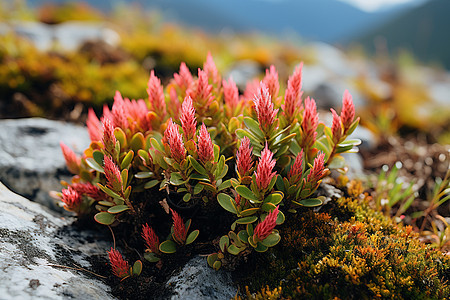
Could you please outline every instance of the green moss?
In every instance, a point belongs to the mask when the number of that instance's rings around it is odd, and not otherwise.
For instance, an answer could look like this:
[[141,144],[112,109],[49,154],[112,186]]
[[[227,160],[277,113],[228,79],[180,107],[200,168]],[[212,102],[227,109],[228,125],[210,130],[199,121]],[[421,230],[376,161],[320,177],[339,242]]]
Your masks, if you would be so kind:
[[[297,218],[288,218],[288,222],[280,230],[283,237],[282,242],[263,257],[254,272],[247,277],[245,283],[250,285],[250,290],[260,291],[254,294],[248,293],[247,298],[254,299],[277,288],[277,298],[328,299],[333,298],[354,299],[392,298],[401,299],[441,299],[450,296],[450,288],[448,284],[450,269],[450,258],[420,242],[411,228],[396,224],[381,214],[370,209],[367,203],[349,198],[342,198],[324,208],[321,213],[308,212],[299,214]],[[269,285],[261,291],[259,287]]]

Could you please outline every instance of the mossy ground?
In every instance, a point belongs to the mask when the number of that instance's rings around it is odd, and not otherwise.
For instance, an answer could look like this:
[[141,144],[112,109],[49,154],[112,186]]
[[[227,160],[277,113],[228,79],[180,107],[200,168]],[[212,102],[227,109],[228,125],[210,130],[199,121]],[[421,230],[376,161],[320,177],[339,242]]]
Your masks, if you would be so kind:
[[439,252],[420,242],[417,234],[412,231],[412,227],[400,225],[370,208],[366,198],[344,197],[321,208],[319,212],[305,211],[288,218],[286,223],[279,229],[283,238],[279,245],[268,252],[258,256],[255,267],[241,278],[241,286],[247,285],[246,297],[250,299],[279,299],[283,298],[304,299],[442,299],[450,297],[450,257]]

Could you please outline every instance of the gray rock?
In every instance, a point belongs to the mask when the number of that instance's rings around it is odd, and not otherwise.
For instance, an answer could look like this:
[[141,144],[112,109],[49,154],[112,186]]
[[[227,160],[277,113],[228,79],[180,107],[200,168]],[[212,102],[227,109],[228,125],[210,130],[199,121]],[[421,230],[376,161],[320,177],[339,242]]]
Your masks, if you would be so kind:
[[55,202],[49,195],[49,191],[61,189],[60,180],[70,180],[71,174],[66,170],[64,158],[59,145],[61,140],[78,154],[89,146],[90,140],[85,127],[58,121],[54,121],[38,118],[29,119],[0,120],[0,181],[15,192],[53,209],[57,209]]
[[241,90],[245,90],[247,82],[255,78],[259,75],[261,70],[261,66],[257,62],[250,60],[242,60],[234,63],[224,78],[229,79],[227,78],[232,77],[237,86]]
[[170,299],[176,300],[177,299],[195,300],[200,299],[232,299],[237,293],[237,288],[232,283],[230,274],[223,270],[216,271],[208,266],[205,257],[195,257],[188,262],[179,273],[169,279],[165,287],[172,289],[172,295]]
[[61,234],[61,230],[72,221],[51,213],[44,208],[8,190],[4,185],[0,183],[0,299],[114,299],[109,292],[109,287],[99,280],[86,273],[56,266],[74,267],[74,263],[88,270],[91,266],[89,260],[92,255],[100,253],[104,255],[106,247],[105,243],[97,242],[91,245],[77,235]]

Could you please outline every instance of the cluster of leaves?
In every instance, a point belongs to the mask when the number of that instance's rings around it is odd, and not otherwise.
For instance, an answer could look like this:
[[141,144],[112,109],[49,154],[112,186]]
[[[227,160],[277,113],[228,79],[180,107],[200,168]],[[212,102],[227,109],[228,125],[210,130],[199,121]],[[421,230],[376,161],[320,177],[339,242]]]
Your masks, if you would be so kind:
[[[282,299],[286,298],[327,299],[337,298],[342,299],[352,298],[373,299],[395,298],[406,299],[445,299],[450,293],[449,279],[450,261],[448,256],[421,243],[411,226],[402,226],[381,213],[371,209],[369,197],[366,193],[364,199],[342,197],[332,204],[324,206],[321,213],[306,212],[296,220],[290,219],[279,229],[284,237],[279,248],[274,248],[273,255],[264,257],[267,261],[260,262],[254,272],[263,276],[246,275],[250,279],[244,282],[251,285],[247,291],[247,299]],[[257,290],[269,283],[268,287],[253,294],[249,290]]]

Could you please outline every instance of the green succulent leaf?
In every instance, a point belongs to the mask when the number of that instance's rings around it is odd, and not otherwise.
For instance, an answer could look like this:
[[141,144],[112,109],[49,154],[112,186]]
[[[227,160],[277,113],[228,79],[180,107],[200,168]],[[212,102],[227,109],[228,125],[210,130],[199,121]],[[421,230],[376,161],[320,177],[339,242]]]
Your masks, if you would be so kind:
[[113,214],[121,213],[122,212],[131,209],[126,205],[117,205],[112,207],[111,206],[108,210],[108,213]]
[[250,216],[256,213],[261,209],[259,208],[250,208],[245,210],[244,210],[239,213],[239,216],[242,217]]
[[170,240],[165,240],[167,241],[162,242],[159,247],[159,250],[164,253],[168,254],[175,253],[176,251],[176,245],[174,241]]
[[259,242],[257,244],[257,248],[256,246],[255,251],[260,252],[264,252],[268,250],[268,247]]
[[184,244],[188,245],[195,241],[195,240],[198,236],[199,234],[199,230],[195,230],[193,231],[188,235],[186,239],[186,243]]
[[144,186],[145,189],[149,189],[154,187],[155,186],[159,183],[159,180],[153,179],[155,180],[148,181]]
[[226,210],[234,214],[237,214],[237,208],[236,208],[234,199],[228,195],[223,193],[221,193],[217,195],[217,198],[220,205]]
[[245,250],[240,248],[239,248],[232,244],[228,247],[227,251],[229,251],[227,252],[233,255],[237,255],[243,250]]
[[127,169],[130,165],[134,157],[134,153],[133,150],[130,150],[127,154],[122,161],[121,165],[121,169]]
[[244,117],[244,122],[246,126],[255,136],[261,140],[264,140],[265,135],[264,134],[261,130],[259,126],[258,122],[253,119],[249,117]]
[[220,248],[222,252],[225,252],[225,250],[228,246],[230,242],[229,239],[230,238],[226,235],[225,235],[221,237],[219,243]]
[[139,172],[134,175],[134,176],[139,179],[143,179],[150,178],[154,176],[153,172]]
[[273,232],[265,239],[261,242],[264,246],[268,247],[272,247],[279,243],[279,242],[281,239],[281,238],[278,232]]
[[85,160],[88,166],[98,172],[103,173],[104,173],[104,171],[103,167],[102,167],[92,158],[89,157],[85,159]]
[[128,147],[127,146],[127,140],[125,132],[122,129],[118,127],[117,126],[114,130],[114,134],[116,138],[119,142],[122,148]]
[[271,203],[275,205],[278,205],[282,200],[284,195],[283,193],[278,191],[279,192],[275,192],[269,195],[264,199],[264,203]]
[[98,204],[101,205],[109,207],[116,205],[112,202],[106,201],[99,201]]
[[215,271],[219,270],[222,265],[222,262],[220,260],[216,260],[218,261],[215,261],[212,267]]
[[235,189],[237,193],[241,196],[245,198],[253,201],[257,203],[259,203],[261,202],[258,198],[250,189],[243,185],[240,185],[235,188]]
[[223,182],[219,185],[218,190],[219,191],[226,189],[226,188],[230,188],[232,185],[231,180],[227,180]]
[[322,205],[322,200],[321,200],[317,198],[310,198],[308,199],[304,199],[297,202],[295,201],[291,201],[294,202],[296,204],[307,207],[316,207]]
[[135,276],[137,276],[141,274],[142,270],[142,262],[139,260],[137,260],[134,264],[132,268],[132,274]]
[[115,217],[114,215],[107,212],[98,212],[94,217],[95,220],[99,223],[105,225],[110,225],[115,221]]
[[104,155],[101,151],[97,150],[94,150],[92,154],[95,161],[96,162],[101,166],[103,166],[104,162]]
[[190,156],[189,155],[189,160],[194,169],[199,173],[205,176],[207,176],[207,173],[204,167],[200,165],[194,157]]
[[123,199],[122,197],[107,187],[102,185],[99,183],[97,183],[97,186],[104,192],[108,195],[116,199]]
[[248,242],[248,238],[249,236],[246,230],[242,230],[240,231],[239,231],[237,236],[238,236],[241,241],[241,242],[246,243]]
[[267,202],[269,203],[265,203],[261,206],[261,210],[265,212],[269,212],[276,208],[276,207],[273,203]]
[[214,253],[207,256],[207,262],[210,267],[213,267],[214,263],[218,260],[218,253]]
[[235,221],[238,224],[249,224],[255,222],[258,218],[255,216],[247,216],[249,217],[240,218]]
[[336,156],[334,156],[332,160],[328,165],[328,168],[333,169],[339,169],[345,167],[345,160],[342,156],[338,155]]
[[144,259],[145,259],[150,262],[156,262],[160,261],[160,258],[154,253],[150,252],[146,252],[144,255]]
[[186,193],[183,197],[183,201],[185,202],[189,202],[191,198],[192,194],[188,193]]
[[130,147],[133,151],[137,152],[139,149],[143,149],[145,144],[145,140],[144,135],[140,132],[138,132],[132,136],[130,143]]
[[204,188],[204,186],[202,184],[198,183],[194,186],[193,194],[194,192],[194,195],[196,195],[202,192]]
[[276,224],[279,225],[283,224],[285,220],[285,216],[283,212],[281,211],[279,211],[277,217]]
[[183,180],[181,176],[178,172],[172,172],[171,174],[170,183],[177,186],[180,185],[184,184],[189,180]]

